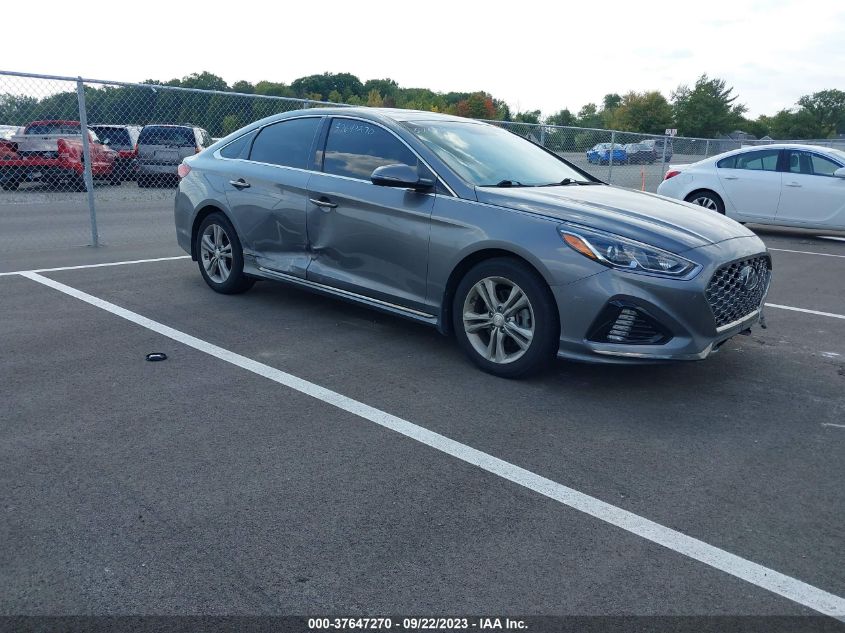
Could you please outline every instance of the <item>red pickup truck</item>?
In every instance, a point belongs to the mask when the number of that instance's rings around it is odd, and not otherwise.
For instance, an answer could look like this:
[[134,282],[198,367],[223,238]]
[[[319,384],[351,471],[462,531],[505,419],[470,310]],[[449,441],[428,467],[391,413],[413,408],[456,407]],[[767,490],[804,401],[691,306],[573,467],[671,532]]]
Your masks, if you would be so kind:
[[[0,187],[5,190],[15,190],[24,182],[37,181],[55,185],[62,184],[79,191],[85,191],[81,127],[78,121],[47,120],[33,122],[26,126],[21,134],[13,136],[8,141],[0,141]],[[107,179],[119,185],[119,176],[114,169],[117,153],[100,143],[95,133],[87,129],[93,178]]]

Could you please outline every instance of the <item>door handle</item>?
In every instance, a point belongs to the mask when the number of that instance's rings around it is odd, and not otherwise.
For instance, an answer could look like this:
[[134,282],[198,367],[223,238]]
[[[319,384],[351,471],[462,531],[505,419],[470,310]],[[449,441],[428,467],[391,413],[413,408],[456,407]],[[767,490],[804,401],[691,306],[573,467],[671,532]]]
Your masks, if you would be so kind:
[[337,207],[338,205],[329,201],[330,200],[322,199],[309,198],[310,202],[324,209],[332,209]]
[[725,176],[724,179],[727,180],[737,180],[740,178],[737,176]]
[[230,180],[228,183],[238,189],[242,189],[249,188],[251,185],[242,178],[236,180]]
[[785,186],[792,187],[801,187],[803,186],[798,183],[794,182],[790,183],[786,183]]

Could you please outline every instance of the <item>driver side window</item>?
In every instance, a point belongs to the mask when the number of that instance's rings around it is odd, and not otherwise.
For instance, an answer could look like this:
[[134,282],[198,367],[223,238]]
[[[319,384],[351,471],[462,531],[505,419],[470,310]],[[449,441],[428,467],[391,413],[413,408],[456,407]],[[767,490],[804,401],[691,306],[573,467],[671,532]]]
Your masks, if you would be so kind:
[[418,161],[415,154],[398,139],[382,127],[366,121],[353,119],[335,118],[331,124],[323,157],[323,169],[324,173],[365,180],[369,180],[374,169],[381,166],[401,163],[417,169]]

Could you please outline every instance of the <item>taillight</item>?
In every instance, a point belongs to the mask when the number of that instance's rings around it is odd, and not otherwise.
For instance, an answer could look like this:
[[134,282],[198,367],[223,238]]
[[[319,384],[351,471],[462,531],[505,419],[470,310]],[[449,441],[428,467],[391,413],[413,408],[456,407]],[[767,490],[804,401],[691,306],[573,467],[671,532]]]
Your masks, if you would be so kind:
[[178,177],[181,179],[186,177],[190,173],[191,169],[189,165],[183,162],[178,166],[177,171]]
[[664,176],[664,180],[667,180],[678,175],[682,172],[678,170],[668,170]]

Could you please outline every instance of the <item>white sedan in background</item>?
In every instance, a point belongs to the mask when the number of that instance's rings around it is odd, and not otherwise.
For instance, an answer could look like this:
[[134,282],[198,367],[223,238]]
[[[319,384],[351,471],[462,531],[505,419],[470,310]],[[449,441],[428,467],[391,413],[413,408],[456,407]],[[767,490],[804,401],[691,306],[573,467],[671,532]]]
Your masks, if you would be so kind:
[[774,144],[764,146],[748,147],[718,155],[692,164],[671,166],[657,190],[658,194],[687,201],[726,215],[736,221],[806,228],[845,230],[845,152],[824,147],[792,144]]

